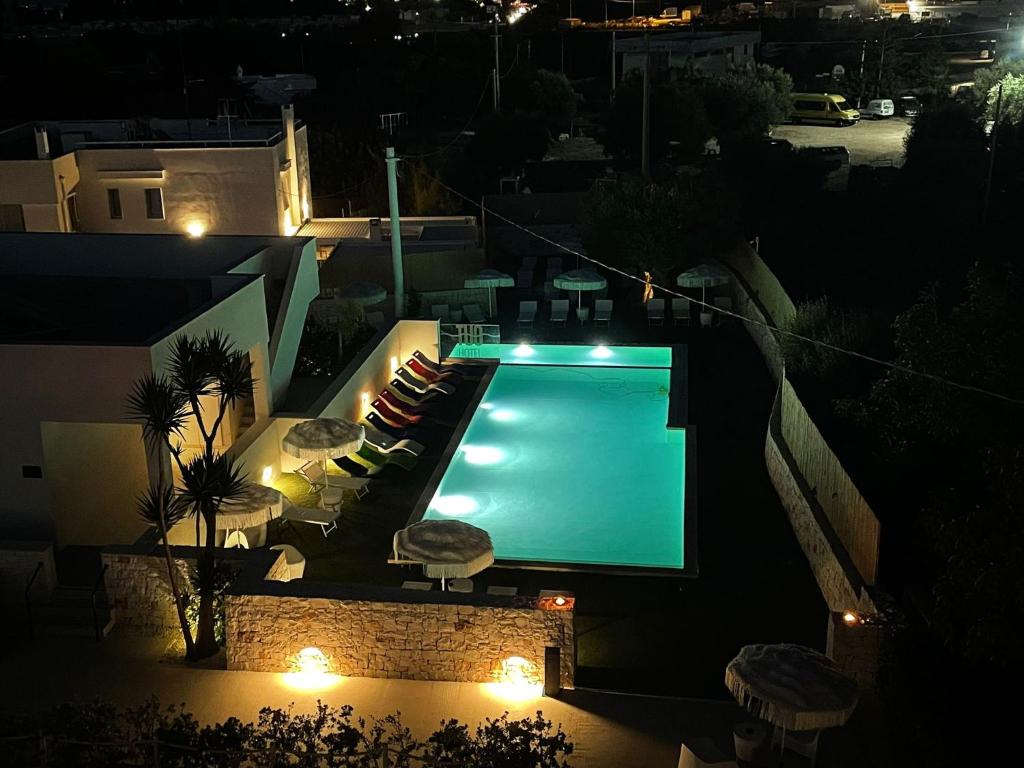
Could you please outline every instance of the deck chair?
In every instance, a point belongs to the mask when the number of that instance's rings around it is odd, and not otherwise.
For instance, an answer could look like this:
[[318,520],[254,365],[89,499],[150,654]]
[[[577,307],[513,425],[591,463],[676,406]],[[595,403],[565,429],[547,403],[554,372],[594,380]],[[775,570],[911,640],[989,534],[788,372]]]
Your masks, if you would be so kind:
[[652,299],[647,302],[647,317],[649,326],[661,326],[664,322],[664,299]]
[[414,435],[414,430],[390,424],[383,419],[378,413],[370,412],[363,418],[363,423],[369,425],[373,428],[397,440],[408,439]]
[[534,272],[533,267],[523,267],[517,272],[516,283],[516,287],[521,288],[529,288],[533,286]]
[[402,585],[403,589],[418,591],[431,591],[433,588],[433,582],[427,582],[411,580],[405,580]]
[[482,324],[486,322],[486,319],[479,304],[469,304],[463,306],[462,310],[466,321],[473,324]]
[[453,578],[447,582],[448,591],[459,593],[473,593],[474,585],[472,579],[466,578]]
[[595,325],[602,324],[609,326],[613,308],[613,300],[605,299],[599,299],[595,301],[595,312],[593,320]]
[[453,375],[462,375],[467,368],[465,365],[453,364],[443,364],[435,362],[418,350],[415,350],[412,354],[412,359],[417,361],[424,367],[441,377]]
[[445,304],[431,305],[431,317],[444,323],[450,323],[450,310],[449,305]]
[[547,258],[547,264],[546,273],[548,280],[556,277],[563,272],[563,266],[561,257],[556,256]]
[[532,255],[523,257],[521,263],[521,268],[533,270],[536,266],[537,262],[537,257]]
[[519,327],[532,327],[537,313],[537,301],[521,301],[519,305],[519,314],[517,322]]
[[677,326],[685,324],[688,325],[690,321],[690,301],[686,298],[673,298],[671,302],[671,306],[673,318],[673,325]]
[[407,439],[398,440],[372,427],[364,425],[365,436],[364,443],[368,444],[381,453],[405,452],[418,457],[425,450],[425,446],[415,441]]
[[324,509],[294,506],[290,506],[282,511],[281,518],[292,523],[299,522],[307,524],[320,526],[322,532],[325,538],[331,532],[337,529],[337,520],[340,515],[340,510],[334,509]]
[[395,373],[396,378],[408,387],[413,390],[424,394],[429,393],[438,393],[448,395],[454,393],[455,387],[451,384],[440,382],[427,382],[415,376],[404,368],[398,368]]
[[369,481],[362,478],[344,477],[327,474],[319,462],[311,461],[296,471],[306,479],[314,490],[326,487],[346,491],[352,491],[358,500],[369,493]]
[[560,324],[564,326],[566,323],[569,307],[569,301],[566,299],[557,299],[550,302],[550,322],[554,325]]

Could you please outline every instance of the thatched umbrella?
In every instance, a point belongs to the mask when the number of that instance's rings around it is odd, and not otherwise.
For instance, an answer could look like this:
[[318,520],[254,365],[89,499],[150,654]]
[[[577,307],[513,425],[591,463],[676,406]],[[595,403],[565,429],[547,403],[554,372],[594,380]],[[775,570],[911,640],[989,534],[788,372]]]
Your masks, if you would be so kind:
[[783,745],[786,730],[807,731],[839,726],[848,720],[858,701],[858,688],[856,682],[841,672],[833,661],[820,652],[796,644],[746,645],[726,667],[725,683],[739,703],[756,716],[783,729]]
[[356,452],[362,447],[365,435],[365,431],[363,426],[344,419],[324,417],[305,421],[293,425],[283,440],[282,445],[285,452],[297,458],[315,460],[323,463],[325,474],[327,460],[341,457]]
[[489,304],[488,317],[493,316],[493,297],[495,288],[506,288],[515,286],[515,281],[512,276],[494,269],[484,269],[464,281],[464,288],[487,288]]
[[694,267],[679,274],[675,283],[680,287],[689,288],[701,288],[702,292],[701,302],[706,305],[706,289],[728,284],[731,278],[731,273],[722,265],[715,263],[706,263]]
[[494,562],[493,546],[489,535],[486,531],[458,520],[423,520],[394,533],[393,549],[396,561],[423,564],[425,577],[442,579],[442,590],[446,578],[467,578],[485,569]]

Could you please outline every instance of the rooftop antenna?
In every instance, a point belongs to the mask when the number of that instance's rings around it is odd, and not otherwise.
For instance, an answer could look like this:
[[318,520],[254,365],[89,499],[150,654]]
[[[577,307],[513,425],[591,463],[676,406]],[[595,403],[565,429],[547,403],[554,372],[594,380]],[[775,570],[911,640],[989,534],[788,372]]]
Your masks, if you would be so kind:
[[218,100],[218,123],[222,117],[225,119],[227,128],[227,139],[230,145],[232,141],[231,119],[238,116],[231,112],[234,99],[223,98]]

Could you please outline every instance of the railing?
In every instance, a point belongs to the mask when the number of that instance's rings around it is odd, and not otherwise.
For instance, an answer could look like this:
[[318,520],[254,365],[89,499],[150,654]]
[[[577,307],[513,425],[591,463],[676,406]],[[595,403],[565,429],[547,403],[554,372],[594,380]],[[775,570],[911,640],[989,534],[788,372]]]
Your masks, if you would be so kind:
[[37,565],[25,588],[24,593],[28,631],[30,640],[34,639],[33,635],[32,614],[30,592],[33,585],[39,573],[44,568],[44,563],[40,561]]
[[97,578],[94,583],[90,593],[90,601],[96,642],[100,642],[103,636],[99,621],[96,599],[97,592],[104,583],[105,574],[109,568],[109,564],[104,563]]
[[[441,347],[441,357],[448,357],[456,344],[473,345],[501,343],[500,326],[496,324],[444,323],[440,325]],[[467,349],[462,352],[462,357],[470,358],[481,356],[475,350]]]

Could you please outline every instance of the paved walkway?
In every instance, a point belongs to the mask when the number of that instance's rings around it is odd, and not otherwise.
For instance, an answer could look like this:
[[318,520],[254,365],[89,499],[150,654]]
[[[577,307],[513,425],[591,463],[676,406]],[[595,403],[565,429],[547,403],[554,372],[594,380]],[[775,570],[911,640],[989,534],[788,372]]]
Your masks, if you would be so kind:
[[433,731],[442,719],[454,717],[473,726],[508,709],[512,717],[527,717],[541,709],[545,717],[560,724],[576,745],[571,765],[581,768],[636,766],[671,768],[677,765],[680,740],[685,736],[715,734],[725,743],[730,738],[732,724],[744,714],[731,703],[635,696],[589,691],[566,691],[560,700],[538,697],[509,701],[487,685],[341,677],[333,686],[315,691],[294,690],[282,674],[193,669],[162,661],[162,643],[117,636],[116,632],[99,645],[85,641],[49,640],[20,648],[10,648],[1,662],[6,702],[19,702],[19,708],[43,709],[57,702],[101,697],[123,705],[137,703],[155,694],[164,703],[184,703],[201,722],[217,722],[234,715],[245,721],[255,720],[262,706],[286,708],[293,703],[299,713],[312,710],[318,698],[331,705],[351,704],[357,714],[382,716],[400,710],[403,722],[421,739]]

